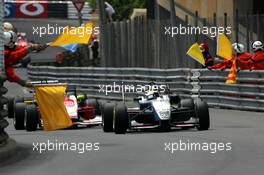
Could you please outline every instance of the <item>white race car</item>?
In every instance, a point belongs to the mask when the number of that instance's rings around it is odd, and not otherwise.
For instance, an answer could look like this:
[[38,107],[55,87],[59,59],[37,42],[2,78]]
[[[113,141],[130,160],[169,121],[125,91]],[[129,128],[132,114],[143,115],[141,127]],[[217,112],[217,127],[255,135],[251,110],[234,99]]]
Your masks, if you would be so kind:
[[117,134],[121,134],[127,132],[127,130],[144,129],[157,128],[163,131],[167,131],[174,127],[183,127],[181,128],[197,127],[198,130],[208,130],[210,126],[210,120],[208,107],[207,103],[199,99],[195,100],[191,99],[182,99],[177,95],[170,95],[165,93],[163,94],[159,92],[151,92],[144,95],[145,96],[140,96],[134,99],[134,103],[131,104],[122,102],[117,104],[113,103],[105,103],[102,111],[103,123],[103,130],[106,132],[111,132],[113,131]]

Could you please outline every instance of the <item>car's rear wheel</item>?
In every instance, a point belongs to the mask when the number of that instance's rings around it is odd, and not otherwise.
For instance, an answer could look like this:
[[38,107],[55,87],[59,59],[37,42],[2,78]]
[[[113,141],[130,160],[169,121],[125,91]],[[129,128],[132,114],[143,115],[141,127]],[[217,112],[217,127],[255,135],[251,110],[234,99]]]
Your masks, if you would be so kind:
[[126,132],[128,128],[129,121],[128,116],[126,105],[122,103],[123,104],[119,104],[115,106],[114,111],[114,132],[117,134],[122,134],[126,133]]
[[182,99],[180,102],[180,106],[183,108],[188,108],[193,109],[195,105],[194,104],[194,103],[193,99]]
[[208,105],[206,102],[199,100],[198,99],[195,103],[196,109],[196,115],[199,121],[197,128],[199,130],[208,130],[210,126],[210,119]]
[[22,103],[15,103],[14,106],[14,114],[13,123],[16,130],[21,130],[25,129],[25,114],[26,104]]
[[101,111],[99,102],[95,99],[89,99],[85,100],[85,105],[89,105],[94,106],[95,110],[95,114],[97,115],[101,115]]
[[26,130],[29,131],[36,131],[38,126],[39,121],[37,108],[36,107],[33,103],[32,105],[27,105],[26,108],[25,112],[26,122]]
[[14,98],[8,98],[8,107],[7,105],[8,111],[8,118],[13,118],[14,116]]
[[15,114],[14,114],[16,110],[16,104],[19,103],[24,103],[24,97],[15,97],[13,101],[13,107],[11,107],[11,103],[12,103],[10,100],[10,106],[8,107],[8,111],[10,111],[10,115],[12,115],[11,112],[12,114],[12,109],[13,111],[13,117],[11,118],[15,118],[14,117]]
[[103,131],[106,132],[113,132],[113,118],[114,106],[116,106],[112,103],[105,103],[102,110],[102,115]]

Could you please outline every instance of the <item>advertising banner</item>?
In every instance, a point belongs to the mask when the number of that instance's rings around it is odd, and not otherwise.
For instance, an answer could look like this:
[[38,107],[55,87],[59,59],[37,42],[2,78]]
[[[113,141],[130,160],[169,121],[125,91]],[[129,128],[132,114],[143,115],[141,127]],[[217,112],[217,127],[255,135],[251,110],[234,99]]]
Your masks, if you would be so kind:
[[22,18],[47,18],[48,16],[48,3],[45,1],[25,1],[17,1],[15,4],[15,17]]

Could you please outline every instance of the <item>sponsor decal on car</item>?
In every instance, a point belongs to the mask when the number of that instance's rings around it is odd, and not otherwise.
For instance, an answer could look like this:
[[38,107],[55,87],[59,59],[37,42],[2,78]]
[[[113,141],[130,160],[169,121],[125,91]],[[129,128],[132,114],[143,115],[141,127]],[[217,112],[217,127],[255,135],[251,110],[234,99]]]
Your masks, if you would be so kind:
[[76,98],[73,96],[68,97],[70,98],[64,98],[64,104],[67,111],[69,115],[72,119],[77,119],[78,117],[78,106]]

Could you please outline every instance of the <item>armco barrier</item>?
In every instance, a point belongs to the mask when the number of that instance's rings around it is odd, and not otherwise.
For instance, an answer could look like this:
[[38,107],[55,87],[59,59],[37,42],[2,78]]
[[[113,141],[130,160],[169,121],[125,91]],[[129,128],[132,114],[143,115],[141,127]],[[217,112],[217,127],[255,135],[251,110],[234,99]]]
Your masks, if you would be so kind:
[[[7,91],[8,90],[4,87],[3,87],[5,79],[3,76],[4,74],[4,61],[3,54],[0,54],[0,150],[3,145],[5,146],[7,144],[8,138],[9,138],[7,134],[4,130],[8,125],[8,123],[5,119],[6,116],[7,118],[7,111],[2,107],[8,102],[7,98],[6,98],[1,95],[4,95]],[[3,3],[1,0],[0,5],[0,19],[1,25],[3,22]],[[2,26],[0,29],[0,43],[3,43],[3,35]],[[3,44],[0,44],[0,53],[3,53]]]
[[[115,85],[116,91],[119,91],[120,86],[131,85],[135,87],[139,85],[147,85],[152,82],[158,84],[169,85],[171,92],[176,93],[183,97],[201,98],[207,101],[211,107],[217,107],[243,110],[264,111],[264,71],[257,71],[251,72],[247,71],[239,72],[237,77],[238,83],[234,85],[228,85],[224,83],[227,77],[228,71],[212,71],[204,69],[190,69],[186,68],[182,69],[156,69],[134,68],[87,68],[35,66],[29,66],[29,77],[33,80],[38,80],[57,79],[62,82],[66,82],[70,85],[74,85],[77,87],[77,91],[85,93],[92,97],[113,100],[122,100],[122,93],[112,92],[107,93],[102,91],[102,85]],[[126,98],[130,99],[136,95],[136,93],[126,93]],[[107,90],[111,91],[110,86]]]
[[3,86],[4,80],[1,76],[0,79],[0,148],[2,144],[6,144],[5,143],[8,139],[9,138],[7,134],[4,130],[8,125],[8,122],[4,119],[6,118],[8,114],[6,110],[4,110],[3,106],[8,103],[8,102],[7,98],[6,98],[1,95],[4,95],[7,91],[8,90],[4,87]]

